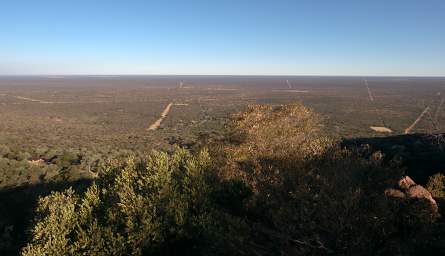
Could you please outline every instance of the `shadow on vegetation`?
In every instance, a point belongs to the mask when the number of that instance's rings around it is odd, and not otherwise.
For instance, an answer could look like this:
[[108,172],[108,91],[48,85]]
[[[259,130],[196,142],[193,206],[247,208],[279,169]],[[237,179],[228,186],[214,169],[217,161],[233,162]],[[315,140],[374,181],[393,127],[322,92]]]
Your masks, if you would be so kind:
[[[387,196],[386,190],[395,186],[406,173],[419,183],[425,184],[429,176],[443,170],[443,135],[410,135],[381,138],[362,138],[346,140],[340,146],[336,140],[321,135],[320,121],[317,115],[301,104],[274,107],[269,105],[252,106],[245,112],[235,116],[229,130],[229,135],[214,138],[202,136],[202,142],[190,146],[192,151],[204,146],[209,149],[192,153],[179,147],[170,153],[155,152],[141,159],[133,157],[124,162],[114,162],[103,176],[82,195],[92,180],[43,184],[0,191],[0,255],[14,255],[28,242],[23,255],[60,254],[87,255],[102,250],[111,255],[360,255],[436,255],[445,253],[445,234],[444,223],[437,211],[443,210],[445,176],[438,176],[431,180],[432,195],[437,197],[439,207],[424,198],[410,197],[400,189],[398,197]],[[52,191],[60,191],[69,187],[76,189],[48,196],[38,204],[40,216],[34,214],[39,196],[46,196]],[[26,231],[34,225],[35,231],[32,239]],[[61,243],[52,243],[54,236],[60,238]],[[409,186],[428,193],[423,187]]]
[[53,191],[62,191],[70,187],[79,192],[83,191],[91,184],[91,180],[84,179],[82,180],[67,182],[56,182],[36,184],[4,189],[0,190],[0,255],[17,255],[21,248],[26,244],[28,236],[26,232],[32,226],[32,222],[34,218],[34,210],[38,202],[39,197],[43,197],[50,194]]
[[384,156],[384,161],[388,163],[391,162],[398,165],[406,170],[406,175],[410,176],[417,184],[425,185],[428,181],[429,177],[437,173],[445,173],[445,134],[410,134],[408,135],[401,135],[385,137],[363,138],[357,138],[344,140],[342,145],[350,149],[359,147],[365,147],[369,144],[369,149],[364,157],[368,157],[376,151],[381,151]]

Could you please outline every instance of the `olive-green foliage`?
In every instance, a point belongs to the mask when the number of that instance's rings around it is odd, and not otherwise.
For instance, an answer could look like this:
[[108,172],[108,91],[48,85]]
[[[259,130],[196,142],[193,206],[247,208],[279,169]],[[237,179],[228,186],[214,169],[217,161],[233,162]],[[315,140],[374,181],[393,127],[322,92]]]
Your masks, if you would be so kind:
[[4,145],[0,145],[0,188],[11,188],[26,185],[30,185],[41,184],[42,182],[65,181],[75,181],[83,179],[90,179],[98,175],[104,165],[111,159],[122,159],[133,153],[125,150],[112,150],[102,149],[95,151],[88,150],[83,148],[77,149],[36,148],[28,152],[18,149],[12,149]]
[[38,215],[36,224],[32,231],[32,242],[22,251],[22,255],[140,255],[148,253],[153,254],[174,254],[178,252],[193,255],[203,255],[229,253],[237,247],[242,235],[240,231],[244,225],[242,220],[229,215],[231,209],[220,204],[227,202],[222,197],[227,196],[234,202],[234,211],[242,211],[242,202],[249,194],[248,192],[236,193],[247,189],[240,184],[219,183],[210,170],[211,163],[206,150],[194,156],[183,149],[178,149],[170,156],[165,153],[153,153],[140,163],[132,157],[123,165],[115,163],[109,166],[104,175],[82,195],[77,195],[71,189],[61,193],[54,193],[47,197],[40,199],[37,211]]
[[122,159],[129,155],[129,151],[119,150],[112,150],[105,148],[98,148],[93,150],[84,148],[76,149],[66,149],[42,147],[26,150],[17,146],[8,147],[5,145],[0,145],[0,206],[0,251],[0,255],[9,255],[11,254],[16,255],[19,249],[23,246],[26,239],[26,226],[29,225],[36,202],[36,198],[47,195],[53,190],[61,190],[73,185],[78,189],[82,186],[89,184],[88,180],[96,177],[101,171],[106,163],[111,159]]

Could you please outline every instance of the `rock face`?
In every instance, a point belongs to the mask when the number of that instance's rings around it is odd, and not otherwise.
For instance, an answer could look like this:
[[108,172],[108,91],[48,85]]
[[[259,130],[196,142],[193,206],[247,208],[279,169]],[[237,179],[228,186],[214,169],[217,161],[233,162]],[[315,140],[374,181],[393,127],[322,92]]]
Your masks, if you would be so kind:
[[430,192],[420,185],[418,185],[408,176],[406,176],[399,180],[396,188],[390,188],[385,190],[385,194],[390,197],[397,198],[403,198],[416,199],[423,200],[429,203],[434,214],[438,214],[438,206],[436,202],[433,198]]

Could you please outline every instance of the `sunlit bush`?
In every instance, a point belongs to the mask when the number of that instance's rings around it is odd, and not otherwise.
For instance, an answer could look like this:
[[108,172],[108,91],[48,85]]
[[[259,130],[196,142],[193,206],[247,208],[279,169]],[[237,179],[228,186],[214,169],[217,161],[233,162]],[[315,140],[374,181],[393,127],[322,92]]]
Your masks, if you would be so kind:
[[240,142],[239,147],[236,147],[236,152],[241,157],[253,156],[257,158],[273,159],[278,157],[282,158],[287,157],[292,157],[294,161],[309,158],[323,154],[326,149],[332,144],[332,141],[321,133],[322,126],[320,117],[310,109],[299,103],[277,106],[267,105],[252,105],[248,107],[246,111],[235,116],[231,128],[233,129],[232,140]]
[[[54,193],[47,197],[40,199],[37,211],[38,215],[32,234],[32,241],[23,251],[23,255],[137,255],[148,253],[155,254],[174,254],[179,252],[197,255],[229,253],[237,247],[242,234],[241,230],[244,225],[242,219],[230,216],[229,212],[239,211],[243,201],[249,194],[241,184],[228,184],[220,185],[210,170],[210,159],[205,150],[197,155],[193,155],[179,148],[170,156],[165,153],[154,153],[141,163],[131,157],[124,165],[111,164],[104,175],[82,195],[77,195],[71,189],[61,193]],[[227,199],[231,201],[233,207],[224,207]]]

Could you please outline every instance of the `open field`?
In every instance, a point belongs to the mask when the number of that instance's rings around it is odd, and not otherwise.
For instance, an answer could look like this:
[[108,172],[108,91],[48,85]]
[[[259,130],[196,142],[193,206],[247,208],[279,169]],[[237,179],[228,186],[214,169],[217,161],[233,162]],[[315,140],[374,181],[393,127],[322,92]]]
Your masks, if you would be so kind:
[[[201,133],[209,132],[220,129],[229,115],[242,109],[248,104],[263,103],[278,104],[300,101],[322,115],[330,133],[342,137],[359,137],[384,136],[385,134],[369,127],[385,127],[391,130],[393,134],[403,134],[415,121],[425,108],[429,108],[430,116],[426,115],[408,130],[412,132],[444,132],[445,114],[441,110],[445,85],[445,78],[384,78],[370,77],[366,78],[352,77],[254,77],[188,76],[70,76],[66,77],[0,77],[0,143],[17,146],[24,148],[45,146],[49,147],[86,148],[101,146],[137,150],[167,149],[174,140],[192,141]],[[161,114],[167,106],[171,106],[165,114]],[[150,131],[146,130],[150,124],[154,125]]]

